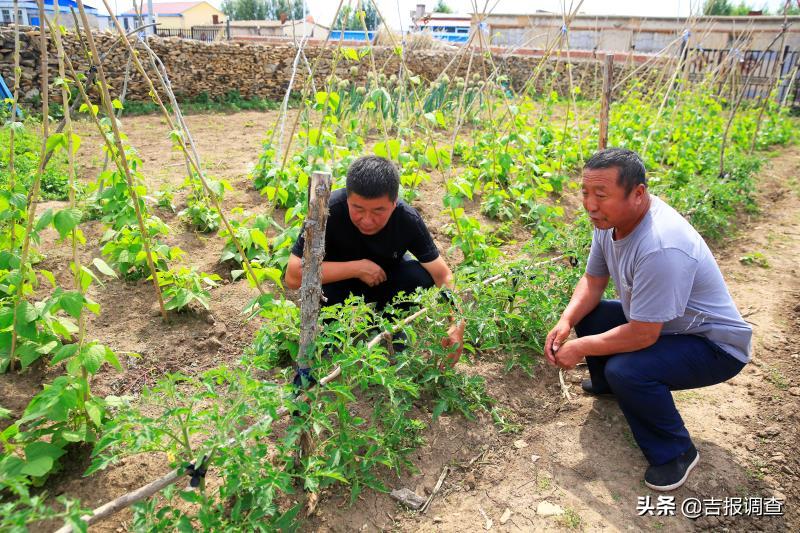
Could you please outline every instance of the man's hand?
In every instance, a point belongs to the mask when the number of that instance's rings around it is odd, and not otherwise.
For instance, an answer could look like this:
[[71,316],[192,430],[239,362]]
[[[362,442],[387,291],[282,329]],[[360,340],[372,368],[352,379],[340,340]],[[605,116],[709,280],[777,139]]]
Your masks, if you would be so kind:
[[367,259],[358,260],[358,271],[357,278],[369,286],[372,287],[384,282],[387,278],[385,271],[374,262]]
[[460,322],[452,324],[448,330],[448,336],[441,339],[441,344],[443,348],[456,347],[454,351],[448,355],[448,363],[452,368],[459,360],[463,351],[463,339],[466,322],[462,319]]
[[576,340],[565,343],[561,346],[555,354],[555,364],[561,368],[568,370],[575,368],[586,355],[580,348],[580,343]]
[[545,355],[548,361],[552,365],[556,365],[556,354],[569,335],[572,328],[568,322],[562,318],[548,334],[546,338],[544,349]]

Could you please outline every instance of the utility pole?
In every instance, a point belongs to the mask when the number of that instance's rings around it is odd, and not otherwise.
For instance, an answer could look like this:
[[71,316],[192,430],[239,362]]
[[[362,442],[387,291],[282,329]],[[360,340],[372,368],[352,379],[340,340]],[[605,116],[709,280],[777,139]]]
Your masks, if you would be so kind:
[[148,27],[147,32],[150,35],[155,35],[156,31],[155,23],[155,19],[153,5],[153,0],[147,0],[148,12],[147,22],[150,26]]

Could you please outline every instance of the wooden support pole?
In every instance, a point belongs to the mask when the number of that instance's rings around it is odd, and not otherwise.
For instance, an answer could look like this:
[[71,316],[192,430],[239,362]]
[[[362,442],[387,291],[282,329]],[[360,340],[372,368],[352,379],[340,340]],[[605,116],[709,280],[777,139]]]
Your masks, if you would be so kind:
[[116,120],[108,85],[103,66],[99,59],[100,58],[82,0],[77,0],[78,8],[91,55],[90,59],[97,71],[102,103],[109,118],[119,160],[125,175],[130,196],[133,203],[148,267],[150,272],[161,315],[164,321],[168,320],[160,285],[158,281],[157,272],[150,246],[150,238],[139,201],[132,174],[126,154],[118,124]]
[[313,173],[309,195],[308,212],[304,228],[304,248],[302,266],[302,279],[300,291],[301,303],[301,322],[300,343],[297,362],[299,368],[309,368],[313,355],[312,351],[314,346],[317,328],[322,290],[321,284],[322,264],[325,252],[325,234],[328,215],[328,201],[331,190],[331,173],[318,171]]
[[608,144],[609,113],[611,98],[611,92],[613,84],[613,71],[614,53],[606,53],[604,58],[603,67],[603,80],[601,106],[599,139],[598,146],[599,150],[604,150]]

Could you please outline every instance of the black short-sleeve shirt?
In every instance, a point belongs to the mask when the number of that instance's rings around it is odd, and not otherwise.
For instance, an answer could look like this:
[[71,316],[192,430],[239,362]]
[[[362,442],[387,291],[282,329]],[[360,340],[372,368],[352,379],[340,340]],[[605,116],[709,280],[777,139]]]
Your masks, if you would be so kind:
[[[327,222],[324,260],[338,262],[368,259],[385,269],[399,263],[407,252],[412,253],[422,264],[435,260],[440,254],[427,227],[418,212],[402,200],[398,200],[397,205],[384,228],[374,235],[363,235],[352,222],[348,211],[346,189],[339,189],[332,193],[329,200],[329,217]],[[302,258],[304,246],[304,227],[292,249],[292,254]]]

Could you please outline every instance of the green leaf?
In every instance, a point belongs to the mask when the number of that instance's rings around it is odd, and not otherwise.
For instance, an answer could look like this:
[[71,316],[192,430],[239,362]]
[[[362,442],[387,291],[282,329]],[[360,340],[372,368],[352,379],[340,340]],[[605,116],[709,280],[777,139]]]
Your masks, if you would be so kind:
[[443,128],[446,126],[445,122],[445,118],[443,113],[441,110],[437,110],[435,114],[435,120],[438,125]]
[[48,226],[52,223],[54,213],[52,207],[43,212],[37,221],[34,227],[35,231],[39,232]]
[[81,137],[76,134],[73,133],[71,136],[72,149],[73,155],[77,153],[80,147],[81,143]]
[[25,447],[26,464],[22,469],[22,473],[35,477],[42,477],[52,470],[55,461],[62,456],[66,451],[52,444],[44,442],[34,442]]
[[97,344],[93,344],[83,348],[81,355],[81,361],[82,365],[90,374],[94,374],[98,371],[102,364],[106,359],[105,346]]
[[102,259],[98,257],[93,259],[92,263],[98,271],[107,276],[116,278],[117,276],[116,272]]
[[58,149],[66,147],[66,137],[64,133],[55,133],[48,137],[46,144],[46,150],[49,152],[53,152]]
[[433,409],[432,418],[435,421],[442,413],[447,411],[448,407],[448,401],[444,399],[438,402]]
[[81,442],[84,436],[77,432],[73,431],[62,431],[60,434],[62,438],[68,442]]
[[78,344],[69,344],[67,345],[63,345],[55,354],[51,360],[51,365],[54,365],[64,360],[73,356],[77,353],[79,347]]
[[97,404],[95,400],[91,400],[85,403],[85,408],[88,416],[95,426],[99,427],[102,423],[102,407]]
[[388,158],[388,152],[386,147],[386,143],[384,141],[380,141],[374,145],[373,150],[374,154],[379,157]]
[[430,166],[434,168],[439,168],[439,158],[436,150],[430,145],[425,151],[425,156]]
[[38,271],[40,275],[41,275],[50,283],[51,287],[56,288],[57,284],[56,280],[52,272],[42,269]]
[[62,294],[59,300],[60,307],[75,319],[80,318],[83,307],[86,300],[82,294],[76,291],[70,291]]
[[349,484],[348,480],[339,472],[334,471],[330,470],[325,470],[318,472],[318,475],[335,479],[343,483]]
[[358,52],[354,48],[344,47],[340,49],[342,53],[345,58],[354,61],[359,61],[360,59]]
[[7,328],[11,326],[13,322],[13,314],[14,316],[13,308],[9,307],[0,308],[0,330]]
[[113,367],[117,370],[121,372],[123,370],[121,365],[114,351],[107,347],[106,346],[105,353],[105,360]]
[[53,224],[62,239],[73,230],[80,222],[82,215],[81,211],[76,208],[67,208],[56,213],[54,217]]
[[250,230],[250,235],[253,242],[254,243],[266,251],[270,250],[269,242],[267,238],[263,232],[258,229],[254,228]]
[[39,318],[39,313],[33,305],[26,301],[19,302],[19,305],[17,311],[18,321],[18,325],[21,323],[27,324],[33,322]]

